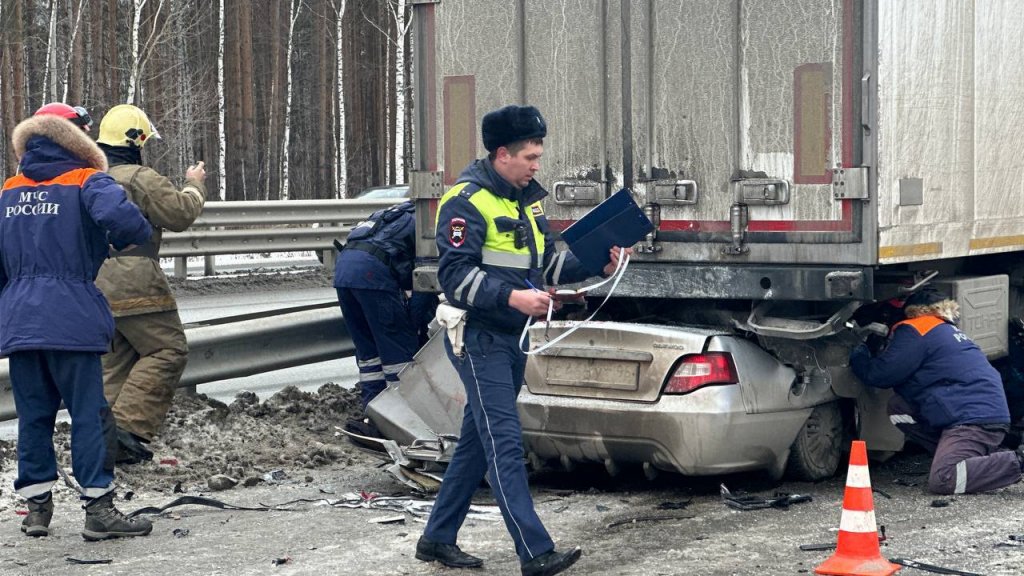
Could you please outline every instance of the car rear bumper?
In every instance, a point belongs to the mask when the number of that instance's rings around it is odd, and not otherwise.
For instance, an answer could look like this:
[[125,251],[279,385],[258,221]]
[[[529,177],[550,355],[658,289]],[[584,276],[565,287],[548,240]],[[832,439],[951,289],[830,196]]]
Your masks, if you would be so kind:
[[541,458],[575,462],[594,462],[616,465],[641,464],[648,463],[658,469],[675,471],[688,475],[714,475],[764,469],[781,471],[794,438],[810,413],[811,408],[749,415],[744,409],[739,385],[707,387],[683,396],[662,396],[657,402],[647,403],[575,398],[532,394],[525,387],[519,398],[519,407],[527,453],[532,453]]

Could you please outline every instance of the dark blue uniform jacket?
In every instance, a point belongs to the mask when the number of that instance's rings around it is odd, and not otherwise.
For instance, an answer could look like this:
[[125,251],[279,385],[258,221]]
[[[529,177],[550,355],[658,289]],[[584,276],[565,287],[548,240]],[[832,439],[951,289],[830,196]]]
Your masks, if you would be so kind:
[[415,207],[410,201],[373,213],[370,218],[356,226],[348,236],[346,248],[339,252],[336,261],[334,287],[392,291],[411,290],[415,253]]
[[[528,289],[527,279],[536,287],[584,281],[591,275],[570,252],[556,252],[555,239],[543,214],[534,214],[538,227],[545,236],[544,242],[543,267],[528,270],[486,265],[481,262],[487,224],[481,212],[461,193],[441,205],[438,217],[437,241],[440,257],[438,277],[449,303],[461,308],[470,309],[467,324],[508,333],[518,333],[525,325],[528,317],[507,304],[511,290]],[[521,219],[525,220],[525,211],[547,196],[547,192],[534,180],[525,189],[518,189],[502,178],[494,169],[487,158],[474,161],[459,176],[457,183],[469,182],[502,198],[519,201]],[[456,299],[456,290],[476,266],[487,273],[472,302]],[[466,222],[466,238],[460,246],[453,246],[448,237],[448,223],[454,218],[463,218]],[[535,241],[532,227],[527,227],[527,246],[535,246]]]
[[118,249],[148,241],[152,233],[152,227],[135,205],[128,201],[122,188],[108,174],[94,171],[87,161],[79,159],[48,138],[39,135],[29,137],[20,164],[20,174],[8,180],[0,197],[0,350],[5,355],[22,350],[52,350],[106,352],[113,334],[113,319],[107,302],[93,282],[109,251],[109,243]]
[[850,357],[851,369],[865,384],[880,388],[894,388],[896,393],[915,406],[926,423],[939,429],[964,424],[1009,424],[1009,412],[1000,376],[974,342],[954,325],[933,316],[924,316],[901,322],[895,326],[889,346],[879,356],[872,358],[866,346],[859,346]]

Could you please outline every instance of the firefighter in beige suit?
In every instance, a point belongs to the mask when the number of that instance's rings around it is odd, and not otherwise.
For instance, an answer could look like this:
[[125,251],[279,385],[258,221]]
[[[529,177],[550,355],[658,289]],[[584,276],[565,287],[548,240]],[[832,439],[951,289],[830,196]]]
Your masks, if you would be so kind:
[[115,331],[111,351],[103,356],[104,390],[117,424],[119,445],[118,463],[134,463],[152,459],[153,454],[145,445],[156,435],[171,404],[175,388],[186,366],[188,350],[184,331],[168,281],[159,264],[158,252],[164,228],[177,232],[187,229],[200,214],[206,199],[203,162],[187,169],[185,186],[179,189],[167,178],[150,168],[142,166],[141,150],[148,141],[159,136],[144,112],[133,105],[119,105],[112,108],[101,121],[98,143],[107,156],[110,167],[108,173],[119,183],[153,226],[153,236],[147,244],[111,254],[101,268],[96,284],[108,300],[115,319]]

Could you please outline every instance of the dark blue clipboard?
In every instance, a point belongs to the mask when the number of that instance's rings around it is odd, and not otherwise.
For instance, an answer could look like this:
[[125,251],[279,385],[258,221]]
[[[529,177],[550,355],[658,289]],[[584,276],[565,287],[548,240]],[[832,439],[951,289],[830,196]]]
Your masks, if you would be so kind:
[[635,202],[627,189],[623,188],[592,209],[562,232],[561,237],[567,244],[570,250],[587,270],[596,275],[602,274],[603,268],[609,263],[609,251],[614,246],[625,248],[633,246],[654,230],[654,226]]

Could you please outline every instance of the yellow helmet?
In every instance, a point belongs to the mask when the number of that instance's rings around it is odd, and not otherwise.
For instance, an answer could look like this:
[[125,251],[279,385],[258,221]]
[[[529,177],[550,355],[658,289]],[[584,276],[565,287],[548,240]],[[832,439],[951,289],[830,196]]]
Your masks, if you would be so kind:
[[128,104],[121,104],[110,109],[101,121],[97,142],[116,147],[125,147],[133,145],[142,148],[149,139],[160,138],[159,134],[144,112],[136,106]]

